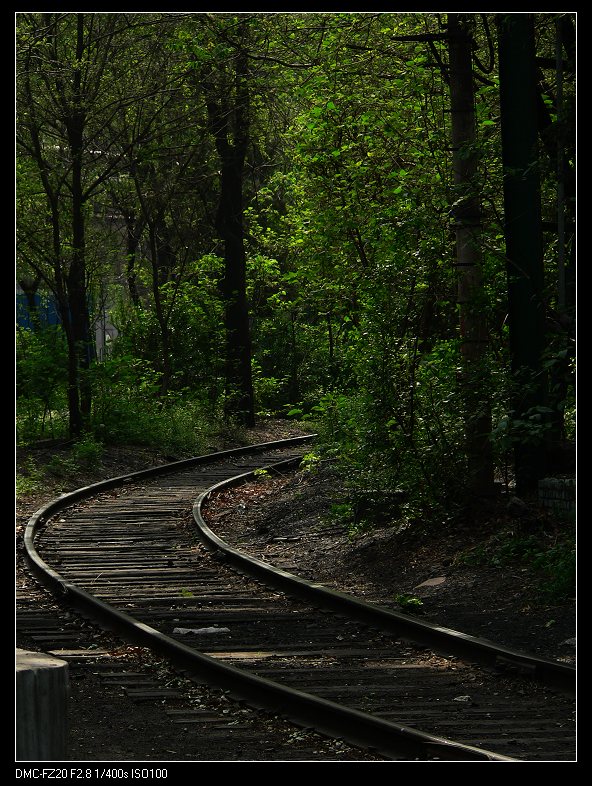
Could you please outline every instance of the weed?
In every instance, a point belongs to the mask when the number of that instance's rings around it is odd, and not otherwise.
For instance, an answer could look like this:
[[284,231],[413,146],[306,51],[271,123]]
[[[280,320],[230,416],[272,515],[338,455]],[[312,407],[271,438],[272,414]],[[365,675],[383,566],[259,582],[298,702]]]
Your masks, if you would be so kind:
[[576,592],[576,554],[575,541],[565,540],[546,550],[536,554],[533,561],[534,567],[542,572],[543,576],[540,582],[540,590],[545,597],[551,600],[560,600],[574,597]]
[[80,468],[78,462],[70,456],[54,455],[50,460],[46,466],[47,472],[57,477],[63,478],[75,474]]
[[72,449],[72,459],[82,466],[94,466],[100,462],[104,451],[104,447],[102,443],[97,441],[91,436],[87,436],[75,444]]
[[36,465],[32,457],[28,457],[24,464],[23,470],[17,473],[15,481],[15,490],[17,499],[39,491],[42,487],[43,481],[43,472]]
[[558,602],[575,596],[576,586],[576,556],[575,537],[571,531],[563,532],[550,543],[551,536],[543,533],[526,535],[508,531],[504,531],[491,538],[487,544],[481,544],[462,553],[455,560],[456,564],[473,565],[488,565],[499,567],[511,564],[518,564],[533,570],[537,576],[537,587],[542,596],[548,600]]
[[351,517],[353,510],[351,504],[347,503],[333,503],[330,508],[330,513],[333,518],[341,520],[348,519]]
[[395,603],[401,608],[408,612],[418,612],[423,605],[423,601],[418,597],[405,593],[395,594],[394,599]]
[[487,548],[481,544],[479,546],[473,547],[457,555],[454,561],[456,565],[482,565],[487,563]]
[[318,469],[321,459],[320,454],[312,451],[303,456],[300,466],[301,471],[306,472],[312,473]]

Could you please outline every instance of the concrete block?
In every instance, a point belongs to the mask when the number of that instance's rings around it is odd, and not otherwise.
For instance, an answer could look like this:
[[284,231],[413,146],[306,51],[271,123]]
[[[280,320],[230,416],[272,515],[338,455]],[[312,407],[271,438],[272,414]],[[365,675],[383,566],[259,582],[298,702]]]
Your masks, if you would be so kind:
[[571,512],[575,510],[576,504],[576,482],[575,478],[544,478],[538,482],[538,494],[540,503],[544,506],[557,512]]
[[69,688],[68,666],[67,662],[43,653],[16,649],[16,761],[57,761],[65,759],[67,738],[67,708]]

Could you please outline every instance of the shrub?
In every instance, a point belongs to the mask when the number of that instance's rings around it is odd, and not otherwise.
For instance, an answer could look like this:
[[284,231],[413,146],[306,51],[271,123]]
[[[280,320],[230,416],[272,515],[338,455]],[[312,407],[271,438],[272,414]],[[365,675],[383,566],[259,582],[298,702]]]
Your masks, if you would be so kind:
[[18,327],[16,338],[16,414],[17,443],[24,444],[48,437],[55,438],[65,436],[67,432],[67,403],[66,399],[67,355],[63,332],[59,326],[51,326],[34,331],[30,329]]

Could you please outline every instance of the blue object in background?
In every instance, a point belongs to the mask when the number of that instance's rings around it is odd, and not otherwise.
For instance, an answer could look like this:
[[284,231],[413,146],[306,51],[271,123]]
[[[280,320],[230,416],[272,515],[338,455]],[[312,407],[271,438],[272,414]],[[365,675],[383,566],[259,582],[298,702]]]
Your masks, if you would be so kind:
[[[40,322],[42,326],[58,325],[61,321],[53,297],[41,296],[36,293],[34,297]],[[33,325],[26,295],[22,293],[16,293],[16,322],[19,327],[32,329]]]

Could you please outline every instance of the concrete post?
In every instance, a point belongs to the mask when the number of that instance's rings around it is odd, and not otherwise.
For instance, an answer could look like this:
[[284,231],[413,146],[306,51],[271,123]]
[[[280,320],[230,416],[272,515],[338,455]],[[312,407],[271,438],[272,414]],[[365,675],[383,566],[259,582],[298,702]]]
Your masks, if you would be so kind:
[[66,755],[68,680],[68,663],[46,654],[16,649],[16,761],[41,761],[64,760]]

